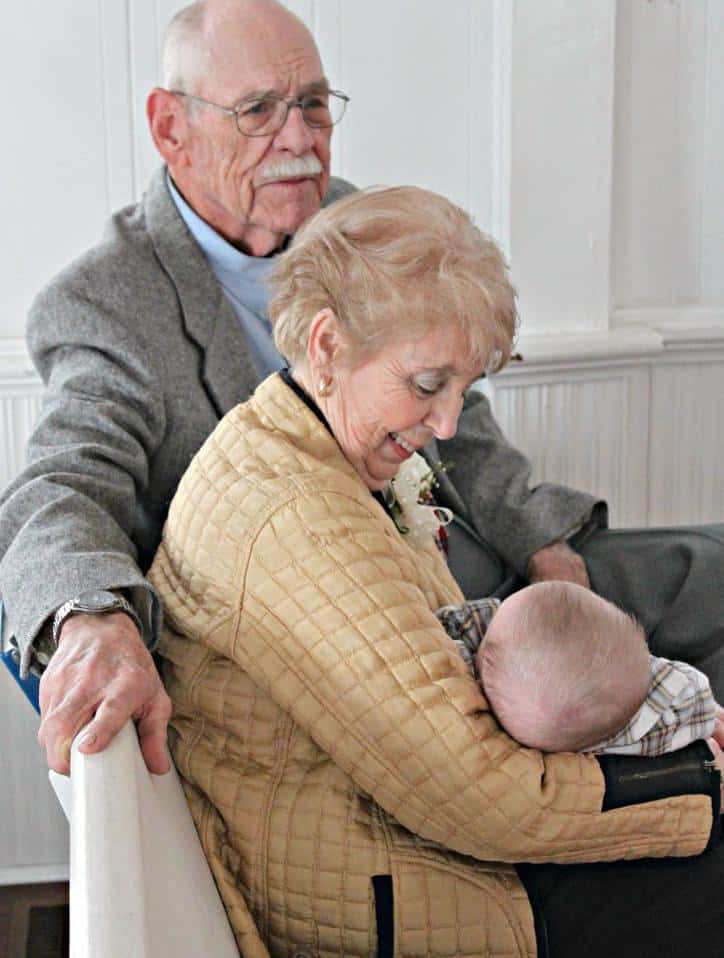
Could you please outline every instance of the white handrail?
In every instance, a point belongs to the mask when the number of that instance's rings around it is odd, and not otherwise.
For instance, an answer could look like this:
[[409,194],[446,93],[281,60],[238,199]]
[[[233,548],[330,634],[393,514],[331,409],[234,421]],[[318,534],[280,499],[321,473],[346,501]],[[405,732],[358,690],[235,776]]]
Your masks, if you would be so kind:
[[[168,958],[238,958],[239,954],[225,912],[205,858],[175,769],[162,776],[151,775],[143,762],[134,725],[129,721],[105,751],[94,755],[83,755],[74,743],[71,755],[71,785],[70,958]],[[59,776],[50,773],[54,788]]]

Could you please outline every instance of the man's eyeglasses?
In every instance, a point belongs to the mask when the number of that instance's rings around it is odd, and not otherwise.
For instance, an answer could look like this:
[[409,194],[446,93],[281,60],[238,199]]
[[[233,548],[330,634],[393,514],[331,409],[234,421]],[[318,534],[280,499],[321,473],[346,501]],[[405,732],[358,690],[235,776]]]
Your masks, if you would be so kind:
[[271,135],[277,132],[284,126],[290,109],[298,107],[306,124],[312,128],[328,128],[337,124],[343,117],[349,97],[340,91],[330,90],[286,99],[272,94],[259,98],[249,98],[241,101],[236,107],[230,108],[191,94],[172,89],[173,94],[215,109],[234,117],[239,134],[250,137]]

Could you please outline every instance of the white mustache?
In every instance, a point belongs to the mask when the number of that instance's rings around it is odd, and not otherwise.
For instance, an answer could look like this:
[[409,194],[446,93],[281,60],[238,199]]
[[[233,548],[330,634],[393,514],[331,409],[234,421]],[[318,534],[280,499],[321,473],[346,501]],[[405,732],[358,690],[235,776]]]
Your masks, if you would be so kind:
[[280,160],[271,162],[261,173],[262,180],[266,181],[270,180],[291,178],[303,176],[313,176],[323,172],[323,167],[317,156],[311,152],[301,157]]

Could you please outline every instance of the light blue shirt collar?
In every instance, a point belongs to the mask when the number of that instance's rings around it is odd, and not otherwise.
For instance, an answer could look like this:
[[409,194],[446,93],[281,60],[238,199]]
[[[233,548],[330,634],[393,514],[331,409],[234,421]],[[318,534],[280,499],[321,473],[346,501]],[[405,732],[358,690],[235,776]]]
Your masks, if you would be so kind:
[[250,257],[234,247],[198,215],[182,197],[168,173],[167,180],[169,191],[179,213],[194,239],[199,245],[241,325],[248,343],[252,359],[260,377],[287,365],[274,346],[268,316],[269,293],[266,284],[266,279],[274,263],[274,257]]

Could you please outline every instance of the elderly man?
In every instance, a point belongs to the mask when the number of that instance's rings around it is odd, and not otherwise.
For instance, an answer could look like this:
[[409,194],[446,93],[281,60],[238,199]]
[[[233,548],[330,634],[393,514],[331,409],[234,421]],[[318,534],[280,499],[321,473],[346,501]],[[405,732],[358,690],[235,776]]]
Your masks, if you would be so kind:
[[[271,344],[263,280],[271,260],[305,219],[352,187],[329,177],[331,131],[344,112],[347,96],[329,88],[313,39],[303,24],[273,0],[207,0],[180,11],[169,28],[164,51],[164,87],[151,91],[147,106],[149,128],[164,163],[141,201],[112,217],[104,241],[65,270],[40,294],[31,311],[28,335],[31,351],[47,387],[44,408],[29,445],[28,466],[5,493],[0,510],[0,590],[22,654],[23,668],[48,663],[41,684],[41,741],[51,768],[67,773],[70,742],[87,722],[82,751],[102,750],[130,715],[135,718],[145,759],[151,771],[166,770],[165,736],[170,707],[150,655],[160,627],[161,609],[144,573],[156,549],[169,501],[187,464],[223,414],[250,395],[260,379],[283,363]],[[440,497],[458,514],[452,535],[452,567],[469,595],[511,591],[524,579],[562,578],[593,586],[641,615],[648,632],[666,641],[696,608],[700,621],[691,658],[700,662],[723,644],[721,607],[702,609],[696,564],[724,566],[721,530],[687,533],[691,555],[680,553],[681,538],[618,537],[613,548],[605,527],[605,506],[586,494],[546,484],[529,490],[529,463],[505,442],[482,395],[467,403],[457,437],[429,453],[456,466],[441,482]],[[666,547],[669,557],[652,603],[644,602],[651,555]],[[564,542],[571,536],[586,562]]]
[[26,666],[57,649],[41,683],[42,723],[39,738],[52,768],[67,772],[70,741],[94,714],[86,734],[87,751],[103,748],[129,715],[136,717],[144,755],[151,770],[166,769],[165,738],[169,705],[147,648],[159,634],[160,608],[142,573],[155,552],[168,503],[192,456],[225,412],[249,396],[262,376],[282,364],[270,342],[262,283],[272,255],[308,216],[351,188],[329,176],[331,127],[343,115],[346,96],[330,92],[313,39],[303,25],[278,4],[264,0],[218,1],[191,5],[174,19],[164,50],[165,89],[153,89],[146,104],[151,134],[166,165],[153,179],[142,202],[113,216],[104,241],[58,276],[33,304],[28,333],[30,347],[47,387],[44,409],[30,443],[28,468],[6,492],[0,520],[0,590]]

